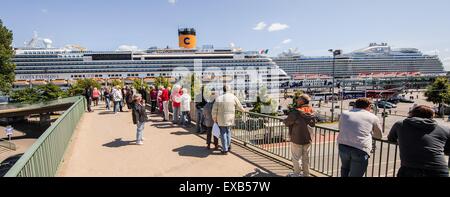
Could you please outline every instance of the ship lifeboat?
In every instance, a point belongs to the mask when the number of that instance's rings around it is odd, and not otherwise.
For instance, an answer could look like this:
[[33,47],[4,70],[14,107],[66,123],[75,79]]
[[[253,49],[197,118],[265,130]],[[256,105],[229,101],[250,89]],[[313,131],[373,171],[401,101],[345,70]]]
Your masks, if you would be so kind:
[[46,85],[47,83],[47,81],[43,80],[32,80],[31,83],[32,85],[37,86],[42,85]]
[[68,82],[66,80],[62,79],[55,79],[54,81],[53,79],[50,83],[54,85],[60,86],[64,86],[68,85]]
[[29,84],[30,83],[26,80],[15,80],[17,81],[13,82],[13,86],[18,87],[28,86]]

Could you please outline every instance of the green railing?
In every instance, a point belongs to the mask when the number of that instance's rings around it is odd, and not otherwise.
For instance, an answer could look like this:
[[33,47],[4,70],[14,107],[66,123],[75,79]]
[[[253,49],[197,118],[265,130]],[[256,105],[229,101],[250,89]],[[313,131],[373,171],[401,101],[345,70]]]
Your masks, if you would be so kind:
[[64,114],[46,130],[15,164],[4,177],[51,177],[55,175],[58,169],[68,144],[77,125],[81,117],[85,111],[86,103],[85,99],[82,97],[76,97],[78,98],[70,108],[64,112]]

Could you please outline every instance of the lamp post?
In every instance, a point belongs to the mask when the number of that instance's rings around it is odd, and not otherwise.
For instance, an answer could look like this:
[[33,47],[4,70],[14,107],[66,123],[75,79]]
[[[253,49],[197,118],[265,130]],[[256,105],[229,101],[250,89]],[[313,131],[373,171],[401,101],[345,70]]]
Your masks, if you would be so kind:
[[332,101],[331,118],[332,123],[334,120],[334,96],[335,88],[334,90],[335,84],[335,66],[336,56],[341,55],[341,50],[337,50],[329,49],[328,51],[332,53],[333,55],[332,78]]

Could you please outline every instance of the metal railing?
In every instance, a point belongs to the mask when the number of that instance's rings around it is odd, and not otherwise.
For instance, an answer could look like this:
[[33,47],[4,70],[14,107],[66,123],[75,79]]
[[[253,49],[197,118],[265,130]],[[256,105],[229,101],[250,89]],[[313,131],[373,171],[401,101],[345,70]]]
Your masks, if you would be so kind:
[[55,175],[62,160],[67,146],[78,123],[78,122],[85,111],[86,105],[86,101],[83,97],[79,97],[70,108],[64,112],[62,116],[57,119],[37,140],[24,154],[7,173],[4,177],[51,177]]
[[[291,161],[291,147],[288,128],[284,124],[282,118],[274,117],[256,113],[248,112],[237,112],[235,124],[233,131],[233,138],[242,142],[246,145],[250,145],[264,151]],[[313,136],[310,152],[310,168],[315,171],[327,176],[340,176],[340,168],[341,164],[339,156],[338,145],[336,141],[339,130],[320,126],[316,126],[313,130],[312,136]],[[398,145],[389,142],[385,140],[374,139],[374,149],[370,155],[369,164],[365,176],[370,177],[394,177],[400,166],[400,160],[399,156]]]

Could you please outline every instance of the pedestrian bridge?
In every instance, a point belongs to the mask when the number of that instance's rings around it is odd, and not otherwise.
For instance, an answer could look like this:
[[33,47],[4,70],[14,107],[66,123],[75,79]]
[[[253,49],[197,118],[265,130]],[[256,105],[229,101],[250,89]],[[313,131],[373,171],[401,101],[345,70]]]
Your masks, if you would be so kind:
[[[206,150],[206,144],[205,135],[196,134],[194,127],[186,129],[173,125],[169,122],[163,122],[161,116],[149,114],[150,119],[145,126],[144,135],[144,145],[135,145],[136,126],[132,124],[131,112],[123,112],[115,114],[100,107],[95,107],[93,113],[85,113],[86,100],[80,96],[77,101],[49,128],[9,171],[6,176],[21,176],[25,177],[42,176],[58,176],[62,177],[95,176],[109,177],[114,176],[170,177],[175,176],[187,177],[208,176],[240,177],[245,176],[285,176],[291,171],[290,148],[287,129],[278,118],[252,113],[239,113],[236,117],[236,125],[233,129],[233,141],[231,154],[223,155],[218,151]],[[339,176],[339,159],[335,140],[338,131],[323,127],[316,127],[314,134],[314,141],[311,150],[310,164],[313,176]],[[372,157],[366,176],[394,176],[399,167],[398,149],[396,145],[381,141],[376,141],[377,148]]]

